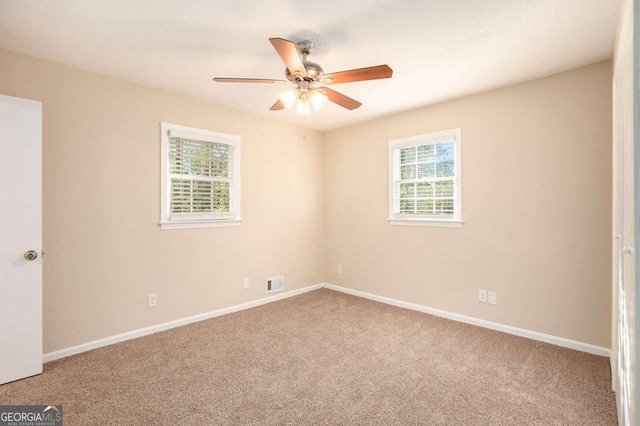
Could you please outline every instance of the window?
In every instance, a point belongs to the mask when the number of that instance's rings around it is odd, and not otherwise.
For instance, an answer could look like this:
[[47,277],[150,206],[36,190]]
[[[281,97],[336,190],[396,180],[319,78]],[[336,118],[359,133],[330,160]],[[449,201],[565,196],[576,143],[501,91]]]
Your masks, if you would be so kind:
[[163,122],[161,126],[162,190],[161,201],[161,229],[212,227],[217,226],[238,226],[240,222],[240,137],[201,129],[187,127]]
[[390,225],[412,225],[462,227],[461,204],[461,189],[460,156],[461,134],[460,128],[390,141],[389,146],[389,219]]

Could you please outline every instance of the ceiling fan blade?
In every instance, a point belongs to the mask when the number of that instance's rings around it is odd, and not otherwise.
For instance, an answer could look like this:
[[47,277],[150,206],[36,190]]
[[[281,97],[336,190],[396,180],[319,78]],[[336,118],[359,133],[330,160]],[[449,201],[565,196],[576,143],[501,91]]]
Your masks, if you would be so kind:
[[330,101],[339,105],[347,109],[352,110],[359,108],[363,104],[347,96],[326,87],[323,87],[322,90],[326,92],[327,97]]
[[306,69],[301,59],[296,45],[291,41],[280,38],[270,38],[269,40],[288,68],[292,75],[300,75],[300,77],[307,77]]
[[278,100],[277,102],[273,104],[273,105],[270,109],[270,110],[275,111],[277,110],[281,110],[285,108],[284,104],[280,101],[282,100]]
[[[393,75],[393,70],[387,65],[380,65],[357,69],[339,72],[329,74],[325,74],[319,78],[323,84],[336,84],[369,80],[389,78]],[[324,81],[328,79],[332,81]]]
[[289,83],[284,80],[268,79],[246,78],[224,78],[217,77],[212,80],[217,82],[234,83]]

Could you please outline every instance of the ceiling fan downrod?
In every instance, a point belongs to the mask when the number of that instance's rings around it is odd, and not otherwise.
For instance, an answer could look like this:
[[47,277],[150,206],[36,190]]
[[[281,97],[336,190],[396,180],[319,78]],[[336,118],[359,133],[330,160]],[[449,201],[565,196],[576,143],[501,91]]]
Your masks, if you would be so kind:
[[285,70],[285,75],[287,80],[295,84],[299,84],[302,81],[306,81],[312,83],[318,82],[324,73],[323,68],[317,63],[307,60],[307,56],[311,53],[311,50],[314,46],[313,41],[306,40],[296,43],[296,47],[306,71],[306,77],[297,72],[292,74],[288,67]]

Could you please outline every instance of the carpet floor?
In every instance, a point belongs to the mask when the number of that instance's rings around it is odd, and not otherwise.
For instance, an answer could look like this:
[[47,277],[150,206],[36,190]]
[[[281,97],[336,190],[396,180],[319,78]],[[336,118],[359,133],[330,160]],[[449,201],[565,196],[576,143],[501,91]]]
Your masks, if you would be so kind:
[[611,389],[609,359],[330,291],[322,289],[292,298],[79,354],[46,364],[41,375],[0,386],[0,405],[63,404],[64,425],[248,425],[357,425],[364,424],[399,425],[617,425],[614,395]]

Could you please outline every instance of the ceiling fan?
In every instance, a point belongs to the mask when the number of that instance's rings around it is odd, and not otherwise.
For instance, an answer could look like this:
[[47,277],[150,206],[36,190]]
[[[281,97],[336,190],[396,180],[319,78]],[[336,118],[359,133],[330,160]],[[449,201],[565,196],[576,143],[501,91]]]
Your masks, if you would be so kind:
[[227,78],[215,77],[212,81],[228,83],[276,83],[283,84],[292,83],[294,87],[281,93],[280,98],[269,110],[295,109],[298,114],[305,116],[311,112],[311,106],[315,110],[320,109],[328,100],[349,110],[357,109],[362,103],[325,86],[336,84],[369,80],[391,78],[393,71],[388,65],[381,65],[326,74],[319,64],[306,60],[314,45],[311,41],[305,40],[297,43],[281,38],[269,38],[271,43],[286,65],[285,74],[286,80],[249,78]]

